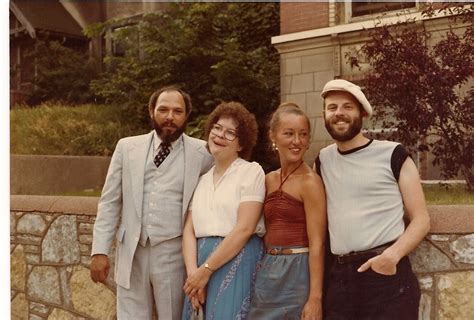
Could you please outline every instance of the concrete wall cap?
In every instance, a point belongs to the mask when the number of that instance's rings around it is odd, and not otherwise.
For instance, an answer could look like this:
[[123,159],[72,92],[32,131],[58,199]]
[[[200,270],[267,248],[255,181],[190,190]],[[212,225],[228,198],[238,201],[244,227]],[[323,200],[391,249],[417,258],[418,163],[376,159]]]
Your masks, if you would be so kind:
[[430,233],[469,233],[474,232],[474,205],[429,205],[428,210],[431,220],[431,226]]
[[97,212],[97,208],[99,199],[98,197],[61,196],[23,195],[10,195],[11,207],[11,211],[32,212],[62,213],[65,214],[79,214],[95,216]]
[[[66,214],[80,214],[93,216],[96,215],[99,197],[58,196],[24,195],[10,195],[11,207],[11,211],[30,212],[62,213]],[[474,232],[474,205],[429,205],[428,209],[431,219],[431,226],[430,233],[469,233]]]

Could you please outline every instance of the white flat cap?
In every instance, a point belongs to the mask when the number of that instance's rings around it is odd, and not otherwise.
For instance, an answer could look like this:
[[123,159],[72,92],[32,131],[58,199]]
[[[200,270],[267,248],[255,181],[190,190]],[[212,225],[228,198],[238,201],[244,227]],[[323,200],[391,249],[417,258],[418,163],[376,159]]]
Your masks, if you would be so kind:
[[360,87],[346,80],[340,79],[330,80],[330,81],[326,83],[321,93],[321,95],[324,99],[328,92],[333,91],[344,91],[348,92],[354,96],[361,104],[363,108],[367,113],[369,117],[372,115],[372,108],[369,102],[362,91]]

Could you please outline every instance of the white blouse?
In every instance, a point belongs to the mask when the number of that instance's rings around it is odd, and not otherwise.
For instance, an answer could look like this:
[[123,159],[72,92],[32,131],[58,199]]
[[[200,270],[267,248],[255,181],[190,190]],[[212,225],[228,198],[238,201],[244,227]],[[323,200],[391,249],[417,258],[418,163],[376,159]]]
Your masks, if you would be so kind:
[[[195,190],[190,208],[192,211],[192,220],[196,237],[219,236],[223,237],[227,236],[236,225],[238,208],[241,202],[254,201],[263,203],[265,195],[265,175],[261,166],[255,162],[249,162],[238,157],[227,169],[222,177],[221,177],[214,188],[213,180],[214,166],[205,174],[201,178]],[[260,236],[264,236],[265,230],[262,214],[256,228],[255,233]]]

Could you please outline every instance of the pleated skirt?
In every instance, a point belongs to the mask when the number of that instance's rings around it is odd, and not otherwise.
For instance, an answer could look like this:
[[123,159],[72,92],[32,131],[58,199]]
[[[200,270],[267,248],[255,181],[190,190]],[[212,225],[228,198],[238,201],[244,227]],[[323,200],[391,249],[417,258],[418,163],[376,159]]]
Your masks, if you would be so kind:
[[308,258],[308,253],[299,253],[301,254],[283,255],[273,255],[265,254],[260,271],[258,272],[255,287],[255,292],[251,304],[249,315],[249,319],[253,320],[290,319],[300,319],[303,308],[308,298],[310,282]]
[[[262,239],[254,234],[249,240],[242,250],[231,260],[212,274],[207,286],[206,301],[203,307],[204,315],[204,319],[208,320],[239,319],[248,319],[248,314],[250,307],[250,303],[254,290],[256,275],[262,259],[264,255],[264,248]],[[206,237],[198,239],[198,265],[203,264],[224,238],[220,237]],[[186,297],[184,306],[182,319],[187,320],[191,318],[193,311],[190,301]]]

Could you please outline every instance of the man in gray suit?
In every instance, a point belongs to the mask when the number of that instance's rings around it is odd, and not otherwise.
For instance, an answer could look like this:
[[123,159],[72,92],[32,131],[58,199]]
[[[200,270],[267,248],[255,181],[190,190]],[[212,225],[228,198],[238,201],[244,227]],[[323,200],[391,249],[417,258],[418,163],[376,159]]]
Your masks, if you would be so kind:
[[107,176],[98,207],[98,211],[93,233],[92,256],[90,268],[93,281],[105,283],[110,267],[108,256],[115,235],[117,248],[115,266],[115,280],[117,284],[117,319],[152,319],[154,301],[159,319],[180,319],[184,296],[182,288],[184,284],[185,270],[181,250],[181,239],[184,216],[199,176],[208,171],[213,161],[205,146],[205,142],[188,136],[183,133],[191,108],[190,96],[176,87],[166,87],[154,92],[149,101],[149,113],[155,130],[145,135],[124,138],[119,141],[112,157]]

